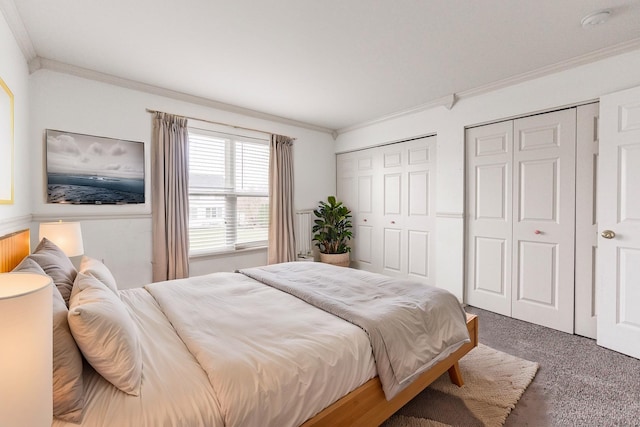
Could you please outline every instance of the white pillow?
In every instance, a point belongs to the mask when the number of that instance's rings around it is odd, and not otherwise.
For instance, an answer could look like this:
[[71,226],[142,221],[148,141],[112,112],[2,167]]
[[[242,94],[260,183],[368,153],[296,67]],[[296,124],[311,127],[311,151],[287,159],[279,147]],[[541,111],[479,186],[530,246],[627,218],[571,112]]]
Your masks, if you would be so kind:
[[83,256],[80,263],[79,272],[84,274],[93,276],[113,291],[116,295],[118,294],[116,280],[108,268],[101,261],[87,256]]
[[140,343],[137,329],[125,306],[118,296],[97,279],[92,276],[79,273],[76,278],[71,295],[68,322],[72,333],[82,353],[95,370],[116,387],[124,392],[135,396],[139,396],[142,373],[142,359]]

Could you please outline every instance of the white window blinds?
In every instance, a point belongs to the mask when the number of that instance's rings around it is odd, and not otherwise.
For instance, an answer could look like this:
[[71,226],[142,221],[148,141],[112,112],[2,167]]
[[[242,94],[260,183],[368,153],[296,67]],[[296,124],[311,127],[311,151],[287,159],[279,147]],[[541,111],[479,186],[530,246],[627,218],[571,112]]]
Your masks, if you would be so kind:
[[266,245],[268,233],[269,211],[268,182],[269,156],[269,145],[267,140],[189,129],[189,186],[190,218],[189,223],[190,255],[219,251],[228,251],[253,246]]

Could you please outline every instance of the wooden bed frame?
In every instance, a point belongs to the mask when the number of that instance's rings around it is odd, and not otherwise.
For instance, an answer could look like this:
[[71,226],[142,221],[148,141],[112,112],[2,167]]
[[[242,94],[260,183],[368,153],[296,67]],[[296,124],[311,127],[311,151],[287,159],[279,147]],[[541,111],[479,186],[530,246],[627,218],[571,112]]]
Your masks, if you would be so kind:
[[386,420],[444,373],[448,372],[452,382],[460,387],[464,384],[459,368],[458,361],[471,350],[478,345],[478,319],[476,315],[467,314],[467,326],[471,341],[424,373],[409,386],[391,400],[387,401],[377,376],[337,401],[303,424],[302,427],[329,427],[338,426],[363,427],[378,426]]
[[0,273],[9,272],[23,260],[30,252],[30,232],[28,229],[19,231],[0,237]]
[[[471,341],[424,373],[409,386],[398,394],[391,400],[387,401],[377,376],[340,399],[304,423],[301,427],[315,427],[358,426],[365,427],[378,426],[417,395],[440,376],[447,371],[452,382],[460,387],[464,384],[458,365],[458,361],[471,350],[478,345],[478,316],[467,314],[467,326]],[[30,235],[28,229],[0,237],[0,273],[10,271],[26,256],[30,254]]]

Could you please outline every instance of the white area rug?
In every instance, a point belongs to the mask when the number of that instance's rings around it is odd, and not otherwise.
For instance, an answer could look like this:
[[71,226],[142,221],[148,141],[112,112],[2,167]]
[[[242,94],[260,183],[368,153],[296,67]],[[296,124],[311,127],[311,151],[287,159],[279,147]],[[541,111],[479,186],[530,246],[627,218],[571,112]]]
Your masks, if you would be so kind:
[[446,373],[401,409],[382,426],[385,427],[431,427],[460,426],[468,427],[479,426],[502,426],[519,399],[533,379],[538,369],[538,364],[493,349],[479,343],[479,346],[466,355],[459,363],[465,385],[460,388],[451,383]]

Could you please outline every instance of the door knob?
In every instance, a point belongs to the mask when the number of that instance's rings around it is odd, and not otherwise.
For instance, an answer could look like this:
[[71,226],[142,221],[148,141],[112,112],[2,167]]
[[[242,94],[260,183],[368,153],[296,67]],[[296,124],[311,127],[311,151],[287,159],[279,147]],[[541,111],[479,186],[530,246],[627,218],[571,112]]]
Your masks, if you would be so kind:
[[611,230],[603,230],[601,234],[602,237],[608,239],[613,239],[615,236],[615,232]]

